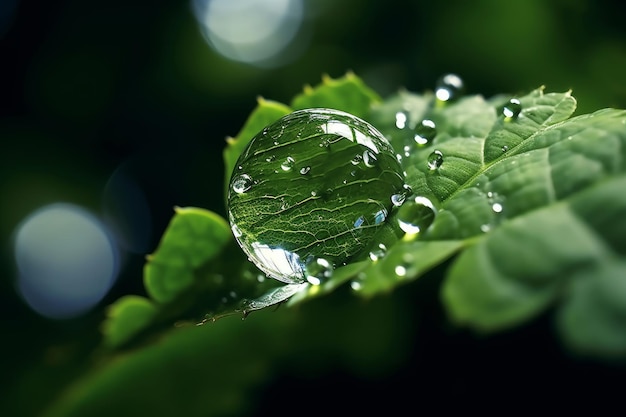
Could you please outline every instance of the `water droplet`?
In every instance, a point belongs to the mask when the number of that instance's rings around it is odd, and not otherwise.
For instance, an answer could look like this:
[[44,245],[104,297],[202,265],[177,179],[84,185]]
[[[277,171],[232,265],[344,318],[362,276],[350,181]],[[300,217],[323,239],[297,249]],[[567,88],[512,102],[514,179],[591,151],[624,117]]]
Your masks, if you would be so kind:
[[503,153],[506,153],[509,149],[510,148],[506,145],[504,145],[501,150],[502,150]]
[[493,205],[492,203],[492,210],[496,213],[501,213],[503,211],[503,207],[502,204],[498,203],[494,203]]
[[370,251],[369,256],[372,261],[376,261],[384,257],[387,251],[387,247],[383,244],[381,243],[377,245],[377,246],[374,250]]
[[406,112],[402,111],[403,112],[397,112],[395,116],[395,124],[398,129],[403,129],[407,126],[408,120],[408,115]]
[[438,79],[436,84],[435,95],[437,99],[443,102],[456,99],[462,93],[464,88],[464,84],[462,80],[458,75],[454,74],[447,74]]
[[319,285],[327,281],[332,275],[333,271],[333,267],[331,263],[324,258],[315,258],[306,263],[306,279],[310,284],[315,285]]
[[253,184],[253,180],[248,174],[242,174],[237,176],[233,179],[231,187],[234,192],[238,194],[244,193],[251,188]]
[[426,145],[430,141],[436,136],[437,132],[435,124],[432,120],[427,119],[423,120],[416,126],[414,140],[419,145]]
[[518,117],[522,110],[522,106],[519,100],[515,98],[511,98],[507,104],[505,104],[502,111],[505,118],[509,119],[513,119]]
[[421,196],[414,196],[416,197],[411,197],[398,209],[397,216],[398,224],[403,231],[409,235],[416,235],[430,226],[434,220],[436,214],[436,210],[433,204],[428,198]]
[[365,150],[363,153],[363,161],[365,165],[365,166],[370,168],[375,166],[377,162],[377,158],[373,152],[369,150]]
[[[306,264],[309,259],[328,259],[334,266],[365,258],[379,235],[380,228],[388,221],[388,214],[394,206],[391,196],[401,190],[405,182],[405,175],[393,149],[385,137],[367,122],[345,112],[327,109],[307,109],[294,112],[269,125],[264,139],[262,132],[251,140],[236,163],[243,168],[235,173],[230,185],[232,191],[247,189],[246,194],[231,192],[228,197],[228,219],[237,232],[236,241],[252,262],[267,276],[291,284],[309,283]],[[309,174],[306,181],[299,181],[298,187],[286,187],[284,175],[272,175],[273,169],[297,172],[299,177]],[[267,155],[275,155],[275,163],[268,168]],[[273,140],[289,146],[273,147]],[[306,159],[306,164],[297,165]]]
[[395,274],[399,277],[403,277],[406,276],[407,272],[407,270],[405,266],[401,265],[397,265],[394,269]]
[[281,168],[282,170],[287,172],[292,170],[292,169],[295,165],[295,161],[293,157],[289,156],[285,159],[281,165]]
[[427,161],[427,165],[430,170],[435,170],[439,168],[443,163],[444,160],[442,152],[438,150],[434,150],[429,156]]
[[412,193],[412,189],[411,188],[408,184],[404,184],[401,192],[394,194],[391,196],[391,200],[392,204],[396,207],[400,207],[405,201],[407,197],[408,196]]
[[491,230],[491,226],[488,224],[484,224],[480,226],[481,231],[485,233],[489,232]]

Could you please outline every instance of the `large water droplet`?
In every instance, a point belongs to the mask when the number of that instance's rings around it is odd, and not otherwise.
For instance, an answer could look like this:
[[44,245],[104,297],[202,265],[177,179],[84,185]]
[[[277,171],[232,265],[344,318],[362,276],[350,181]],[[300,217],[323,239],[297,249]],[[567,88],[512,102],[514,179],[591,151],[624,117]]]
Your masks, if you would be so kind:
[[[229,222],[238,230],[237,242],[255,265],[269,277],[288,283],[308,282],[307,259],[324,259],[333,265],[341,265],[353,260],[365,258],[381,227],[386,223],[389,213],[394,206],[391,197],[403,188],[404,173],[390,144],[384,136],[368,123],[348,113],[326,109],[307,109],[291,113],[267,127],[265,136],[261,132],[252,139],[235,165],[243,167],[231,181],[231,190],[246,188],[245,193],[233,192],[228,195]],[[279,173],[284,165],[300,174],[291,178],[286,185],[284,175],[267,175],[276,168],[266,169],[268,155],[274,155],[276,161],[282,161]],[[250,180],[242,181],[240,172],[245,172]],[[305,175],[313,171],[316,175]]]
[[428,198],[421,196],[417,196],[411,197],[398,209],[397,218],[400,228],[406,233],[410,235],[416,235],[423,231],[431,225],[435,218],[436,210],[432,202]]
[[504,105],[502,112],[505,118],[510,119],[514,119],[518,117],[522,110],[522,106],[519,100],[515,98],[511,98],[508,103]]
[[464,88],[464,84],[462,80],[458,75],[454,74],[447,74],[438,79],[436,84],[435,95],[439,101],[447,101],[456,99],[460,95],[462,94]]
[[435,150],[428,156],[427,165],[430,170],[435,170],[442,166],[444,160],[442,151],[436,150]]
[[234,177],[234,178],[231,182],[231,188],[235,193],[240,194],[244,193],[251,188],[253,184],[253,180],[249,175],[245,174],[241,174]]

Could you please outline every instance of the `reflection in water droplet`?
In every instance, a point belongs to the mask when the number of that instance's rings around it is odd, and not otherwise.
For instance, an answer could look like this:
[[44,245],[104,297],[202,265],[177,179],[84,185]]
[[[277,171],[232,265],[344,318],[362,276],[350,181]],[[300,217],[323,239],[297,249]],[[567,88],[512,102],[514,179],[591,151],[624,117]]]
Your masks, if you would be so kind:
[[293,157],[289,156],[288,156],[285,161],[281,164],[281,167],[283,171],[291,171],[295,164],[295,161]]
[[408,235],[416,235],[430,226],[434,220],[436,214],[436,210],[433,204],[428,198],[421,196],[416,196],[408,199],[399,209],[397,215],[398,223],[401,229]]
[[427,165],[430,170],[435,170],[439,168],[443,163],[443,161],[444,161],[442,152],[438,150],[434,150],[429,156],[427,161]]
[[325,282],[332,276],[333,270],[332,264],[324,258],[315,258],[307,262],[305,272],[306,270],[306,279],[310,284],[315,285],[319,285]]
[[384,244],[380,243],[374,250],[370,251],[369,256],[372,261],[376,261],[384,257],[387,251],[387,247]]
[[300,174],[305,175],[309,173],[311,169],[311,167],[309,166],[307,166],[300,169]]
[[522,108],[521,104],[519,100],[515,98],[513,98],[504,106],[502,111],[505,118],[509,119],[513,119],[518,117],[521,112]]
[[405,201],[407,197],[408,196],[412,193],[412,189],[411,188],[408,184],[404,184],[401,192],[392,195],[391,198],[392,204],[396,207],[400,207]]
[[375,166],[377,162],[377,159],[375,155],[369,150],[367,150],[363,152],[363,161],[366,167],[371,168]]
[[236,194],[241,194],[249,190],[253,184],[253,180],[249,175],[245,174],[241,174],[234,179],[232,183],[232,189]]
[[419,145],[425,145],[435,137],[437,133],[435,124],[432,120],[424,119],[416,126],[414,140]]
[[464,86],[462,79],[458,75],[454,74],[446,74],[439,79],[436,84],[435,95],[439,101],[447,101],[455,99],[463,92]]

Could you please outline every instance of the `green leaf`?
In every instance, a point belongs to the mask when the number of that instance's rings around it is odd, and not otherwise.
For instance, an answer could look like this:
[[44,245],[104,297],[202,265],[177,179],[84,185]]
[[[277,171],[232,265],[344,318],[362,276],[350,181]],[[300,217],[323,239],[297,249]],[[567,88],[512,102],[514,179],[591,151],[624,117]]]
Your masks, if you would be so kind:
[[229,226],[225,220],[216,214],[202,209],[190,207],[176,209],[176,213],[164,234],[156,252],[149,256],[144,271],[144,281],[146,289],[151,298],[160,303],[170,302],[194,284],[194,272],[203,265],[212,260],[232,238]]
[[291,106],[294,110],[310,108],[328,108],[345,111],[361,118],[365,118],[369,113],[372,105],[380,101],[378,94],[365,85],[362,80],[352,73],[348,73],[344,77],[337,79],[332,79],[326,76],[321,84],[314,88],[309,87],[305,87],[304,92],[293,99]]
[[119,299],[109,307],[106,321],[103,324],[103,332],[105,344],[110,347],[115,348],[120,346],[126,343],[138,333],[149,325],[155,317],[158,311],[156,306],[148,299],[138,296],[129,295]]

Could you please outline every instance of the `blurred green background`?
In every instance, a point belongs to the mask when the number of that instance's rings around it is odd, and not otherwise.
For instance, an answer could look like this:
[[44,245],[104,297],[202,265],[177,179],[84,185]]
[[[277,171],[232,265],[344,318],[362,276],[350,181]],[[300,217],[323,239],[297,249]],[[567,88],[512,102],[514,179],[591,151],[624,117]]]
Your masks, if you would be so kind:
[[[448,71],[461,75],[470,94],[520,93],[545,85],[548,91],[573,90],[580,114],[606,107],[626,108],[626,28],[616,3],[590,0],[450,1],[266,0],[264,10],[233,1],[170,1],[148,2],[112,0],[96,3],[79,1],[3,0],[0,9],[0,189],[0,234],[3,238],[0,265],[2,403],[12,415],[23,409],[15,404],[28,398],[30,412],[40,409],[77,371],[58,373],[55,364],[78,369],[99,340],[98,328],[105,306],[125,294],[143,294],[142,273],[144,255],[154,250],[176,206],[200,206],[224,215],[222,150],[227,136],[236,134],[260,96],[286,103],[307,84],[317,85],[324,73],[336,78],[351,70],[384,97],[403,87],[416,92],[432,89],[437,78]],[[507,369],[495,370],[517,354],[520,358],[509,371],[527,376],[546,367],[554,373],[546,383],[581,388],[567,379],[575,374],[585,380],[617,381],[624,375],[619,368],[565,357],[553,339],[547,319],[501,336],[484,339],[442,328],[434,282],[410,286],[404,294],[380,302],[413,307],[404,318],[410,322],[411,314],[427,315],[410,345],[416,350],[387,346],[389,357],[401,352],[401,365],[364,380],[354,372],[317,374],[311,370],[292,375],[283,371],[263,388],[258,415],[298,387],[341,389],[349,386],[366,393],[406,395],[408,377],[450,393],[471,389],[462,373],[504,377]],[[38,209],[61,201],[88,211],[114,239],[115,264],[110,287],[104,288],[93,307],[66,319],[50,319],[32,309],[18,290],[15,242],[20,224]],[[370,334],[372,341],[381,337],[380,328]],[[420,347],[419,340],[430,340],[428,347]]]

